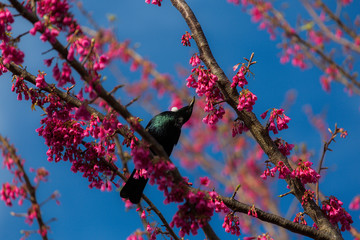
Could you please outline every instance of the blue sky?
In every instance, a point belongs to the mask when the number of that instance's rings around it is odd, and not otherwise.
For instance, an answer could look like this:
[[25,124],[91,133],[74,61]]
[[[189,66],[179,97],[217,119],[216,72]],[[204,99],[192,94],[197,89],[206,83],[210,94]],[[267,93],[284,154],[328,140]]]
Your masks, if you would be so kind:
[[[314,160],[318,159],[322,146],[322,139],[309,122],[303,110],[305,105],[310,104],[315,114],[327,110],[327,122],[332,129],[335,123],[349,131],[347,139],[339,139],[332,146],[333,152],[326,154],[326,165],[330,168],[321,183],[321,188],[325,195],[334,195],[343,201],[346,209],[354,196],[359,193],[360,181],[358,174],[359,139],[360,134],[359,121],[359,96],[349,97],[343,90],[343,86],[333,82],[331,93],[323,92],[318,79],[322,73],[314,67],[304,71],[293,67],[289,64],[281,65],[278,58],[280,51],[276,46],[277,41],[270,41],[269,36],[265,31],[259,31],[257,25],[252,23],[249,16],[238,7],[229,4],[224,0],[207,0],[205,1],[188,1],[201,24],[215,57],[228,76],[232,77],[232,67],[254,52],[257,63],[252,69],[256,77],[249,80],[249,88],[259,97],[253,110],[258,116],[268,108],[281,106],[288,90],[296,89],[298,99],[287,114],[292,118],[289,129],[281,133],[281,137],[292,143],[305,143],[315,154]],[[0,76],[0,133],[8,138],[18,148],[18,153],[26,160],[25,168],[43,166],[50,171],[49,181],[39,187],[38,199],[44,199],[56,189],[61,195],[59,207],[53,201],[45,205],[42,210],[45,219],[57,218],[51,225],[50,239],[124,239],[141,226],[138,215],[134,210],[126,211],[118,192],[103,192],[88,188],[88,182],[79,174],[71,173],[69,163],[50,163],[46,161],[46,147],[42,138],[38,137],[35,131],[40,125],[41,111],[31,111],[29,102],[18,102],[15,94],[11,92],[11,75]],[[102,1],[87,0],[84,7],[91,12],[95,20],[102,26],[108,26],[107,14],[115,14],[117,18],[115,23],[117,34],[120,40],[130,39],[131,43],[139,46],[137,50],[140,54],[156,64],[159,72],[172,74],[179,84],[185,84],[185,80],[177,76],[175,66],[179,64],[190,69],[188,62],[191,55],[197,49],[183,47],[180,43],[181,35],[188,29],[184,21],[169,1],[164,0],[161,8],[146,4],[142,1]],[[0,203],[0,239],[20,239],[20,229],[29,229],[23,219],[10,216],[9,211],[20,212],[27,208],[15,206],[11,208],[6,207],[4,203]],[[49,49],[49,45],[45,46],[38,40],[38,34],[35,38],[28,36],[19,47],[24,50],[26,55],[25,64],[31,60],[32,65],[27,65],[29,71],[35,74],[45,57],[37,53]],[[212,224],[221,239],[238,239],[233,236],[224,233],[216,215]],[[144,119],[144,125],[152,116],[136,105],[130,109],[133,114]],[[162,199],[155,197],[158,193],[153,186],[148,186],[144,192],[161,206]],[[5,169],[0,169],[0,182],[10,181],[11,176]],[[18,21],[18,34],[28,30],[30,25],[25,22]],[[169,221],[176,208],[162,207]],[[355,225],[360,230],[359,212],[351,212]],[[128,67],[118,63],[124,74],[130,81],[134,75],[128,75]],[[161,107],[167,110],[171,99],[163,98]],[[80,18],[79,22],[87,24],[75,7],[73,13]],[[295,14],[286,12],[293,20],[302,9]],[[188,239],[204,239],[201,235]],[[36,236],[28,239],[40,239]]]

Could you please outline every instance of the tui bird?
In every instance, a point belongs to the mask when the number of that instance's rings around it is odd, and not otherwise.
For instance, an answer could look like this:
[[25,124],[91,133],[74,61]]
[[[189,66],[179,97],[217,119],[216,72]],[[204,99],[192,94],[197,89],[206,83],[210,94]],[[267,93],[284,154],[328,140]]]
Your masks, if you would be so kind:
[[[174,145],[176,145],[179,139],[181,132],[181,127],[188,121],[191,116],[195,100],[195,96],[190,104],[178,110],[179,109],[174,108],[170,111],[166,111],[159,114],[153,117],[150,121],[146,127],[146,129],[155,139],[163,148],[169,157],[171,155]],[[134,169],[130,177],[120,192],[120,196],[123,198],[127,198],[134,204],[139,204],[143,192],[148,180],[143,177],[139,177],[137,180],[134,176],[136,169]]]

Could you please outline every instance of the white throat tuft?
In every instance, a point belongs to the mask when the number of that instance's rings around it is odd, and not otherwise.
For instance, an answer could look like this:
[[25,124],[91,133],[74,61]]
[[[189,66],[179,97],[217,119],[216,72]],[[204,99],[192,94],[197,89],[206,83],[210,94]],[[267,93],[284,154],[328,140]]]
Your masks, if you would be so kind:
[[177,112],[178,110],[178,108],[176,107],[172,107],[171,110],[173,112]]

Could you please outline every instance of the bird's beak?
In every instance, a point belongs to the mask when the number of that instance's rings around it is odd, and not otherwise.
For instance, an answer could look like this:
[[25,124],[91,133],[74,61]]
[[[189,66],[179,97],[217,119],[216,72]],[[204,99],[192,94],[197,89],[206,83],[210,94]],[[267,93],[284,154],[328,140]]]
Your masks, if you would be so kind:
[[189,105],[192,109],[193,108],[195,101],[195,96],[194,96]]

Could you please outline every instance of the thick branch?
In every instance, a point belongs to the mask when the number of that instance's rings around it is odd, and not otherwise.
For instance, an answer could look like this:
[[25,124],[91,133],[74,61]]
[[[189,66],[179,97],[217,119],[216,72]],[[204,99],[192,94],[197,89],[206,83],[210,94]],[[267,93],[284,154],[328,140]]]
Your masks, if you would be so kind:
[[[274,214],[268,213],[256,208],[257,218],[262,221],[278,225],[292,232],[297,233],[315,239],[329,239],[327,234],[323,231],[316,230],[315,228],[309,226],[296,223]],[[237,201],[231,198],[226,197],[222,197],[223,202],[230,208],[234,211],[243,213],[247,214],[251,206]]]

